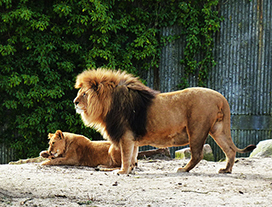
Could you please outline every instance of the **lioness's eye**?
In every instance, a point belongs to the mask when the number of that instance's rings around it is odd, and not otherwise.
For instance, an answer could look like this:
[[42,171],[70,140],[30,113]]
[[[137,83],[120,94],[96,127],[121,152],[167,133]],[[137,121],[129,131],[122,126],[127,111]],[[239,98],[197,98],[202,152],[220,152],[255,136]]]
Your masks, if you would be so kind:
[[83,93],[83,97],[85,97],[86,93]]
[[52,145],[56,144],[54,143],[56,142],[52,142]]

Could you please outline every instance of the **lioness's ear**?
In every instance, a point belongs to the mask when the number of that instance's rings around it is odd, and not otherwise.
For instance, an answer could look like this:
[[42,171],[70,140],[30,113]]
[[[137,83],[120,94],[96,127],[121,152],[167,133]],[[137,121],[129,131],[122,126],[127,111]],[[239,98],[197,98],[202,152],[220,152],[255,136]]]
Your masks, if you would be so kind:
[[48,139],[51,139],[54,134],[50,133],[48,135]]
[[57,130],[55,134],[56,134],[56,136],[60,139],[64,139],[64,136],[61,130]]

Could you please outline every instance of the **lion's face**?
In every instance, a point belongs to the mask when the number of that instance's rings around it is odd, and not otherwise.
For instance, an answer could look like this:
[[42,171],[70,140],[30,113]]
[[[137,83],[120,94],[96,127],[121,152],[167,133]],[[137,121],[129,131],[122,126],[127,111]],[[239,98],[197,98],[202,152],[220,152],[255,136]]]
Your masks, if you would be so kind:
[[89,92],[90,94],[90,89],[80,89],[78,92],[77,96],[74,100],[75,108],[77,113],[79,114],[83,114],[83,113],[87,114],[88,113],[87,109],[88,103],[88,96],[90,95]]
[[74,101],[76,112],[80,114],[85,125],[90,126],[101,125],[102,119],[103,121],[111,105],[112,97],[111,95],[113,88],[117,87],[115,81],[107,81],[102,78],[106,78],[101,71],[96,71],[100,73],[96,75],[96,79],[92,74],[87,73],[83,73],[77,77],[76,88],[81,88],[78,92],[77,96]]
[[58,157],[62,155],[65,151],[65,139],[63,133],[59,130],[57,130],[55,134],[54,134],[49,133],[48,136],[49,140],[50,138],[49,145],[49,150],[48,148],[49,155],[51,155],[55,157]]
[[101,116],[103,112],[103,107],[100,100],[101,98],[98,93],[94,88],[84,88],[86,87],[79,89],[77,96],[74,100],[75,108],[77,113],[80,114],[83,120],[86,125],[90,125],[90,123],[96,122]]

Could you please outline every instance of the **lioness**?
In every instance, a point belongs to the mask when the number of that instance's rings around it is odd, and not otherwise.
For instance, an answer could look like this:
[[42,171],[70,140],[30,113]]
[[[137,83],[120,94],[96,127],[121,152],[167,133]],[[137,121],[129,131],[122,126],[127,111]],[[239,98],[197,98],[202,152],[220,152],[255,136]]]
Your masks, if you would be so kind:
[[49,160],[43,162],[42,165],[70,165],[83,166],[96,167],[101,164],[104,167],[121,167],[121,154],[119,149],[114,146],[108,141],[92,141],[82,135],[72,134],[74,133],[62,132],[61,130],[57,130],[54,134],[49,133],[48,138],[50,139],[49,143],[49,147],[48,151],[42,151],[39,155],[43,157],[50,158]]
[[209,133],[226,154],[227,162],[226,168],[220,169],[219,173],[231,173],[235,158],[236,152],[242,153],[251,151],[257,146],[251,145],[243,149],[238,149],[234,144],[231,137],[230,126],[230,109],[227,100],[219,93],[213,90],[199,87],[166,93],[160,93],[153,90],[144,85],[135,77],[125,72],[102,69],[96,70],[87,70],[78,75],[76,81],[75,88],[80,88],[74,102],[77,113],[81,114],[82,119],[86,126],[94,127],[105,137],[121,149],[122,167],[119,173],[124,174],[129,173],[138,153],[138,146],[149,145],[161,148],[173,146],[180,146],[189,144],[191,149],[191,159],[187,165],[183,168],[179,168],[177,172],[189,172],[202,158],[203,146]]

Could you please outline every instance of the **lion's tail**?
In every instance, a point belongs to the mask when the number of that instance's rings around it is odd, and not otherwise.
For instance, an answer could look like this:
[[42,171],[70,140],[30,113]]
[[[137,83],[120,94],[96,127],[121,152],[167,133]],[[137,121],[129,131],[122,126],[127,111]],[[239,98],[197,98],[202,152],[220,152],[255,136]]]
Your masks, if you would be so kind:
[[236,148],[236,152],[243,153],[249,152],[253,151],[256,147],[256,145],[251,144],[249,145],[243,149],[238,149],[240,148],[234,147]]
[[[223,116],[225,126],[223,127],[226,129],[228,129],[227,133],[226,131],[225,133],[229,135],[231,138],[231,134],[229,128],[230,130],[230,108],[228,102],[225,97],[223,97],[224,103],[224,105],[222,109],[223,110],[224,118]],[[253,151],[256,147],[256,145],[251,144],[246,147],[242,149],[237,148],[233,142],[232,140],[232,146],[231,148],[237,152],[241,153],[245,153]]]

